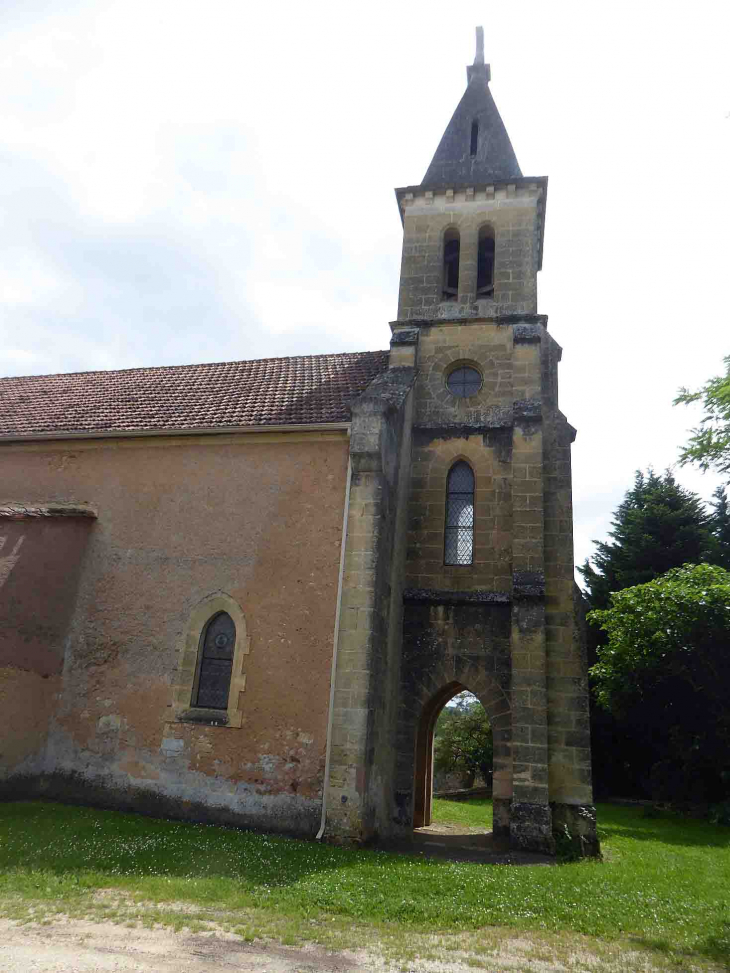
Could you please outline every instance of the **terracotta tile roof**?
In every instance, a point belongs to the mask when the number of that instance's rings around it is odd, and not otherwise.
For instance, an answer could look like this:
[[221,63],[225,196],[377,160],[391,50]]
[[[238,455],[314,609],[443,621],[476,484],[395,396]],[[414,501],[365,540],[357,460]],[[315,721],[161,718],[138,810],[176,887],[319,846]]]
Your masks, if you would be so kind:
[[7,378],[0,379],[0,438],[27,437],[41,434],[215,428],[231,426],[324,423],[349,421],[351,403],[388,365],[388,351],[377,351],[179,366],[173,366]]

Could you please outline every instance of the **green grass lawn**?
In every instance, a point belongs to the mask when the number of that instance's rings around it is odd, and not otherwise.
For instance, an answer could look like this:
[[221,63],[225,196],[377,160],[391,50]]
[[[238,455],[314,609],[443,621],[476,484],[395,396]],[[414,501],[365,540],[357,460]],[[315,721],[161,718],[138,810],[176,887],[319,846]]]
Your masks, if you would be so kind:
[[492,798],[474,798],[458,801],[433,798],[433,824],[449,824],[464,825],[471,828],[484,828],[491,831],[492,825]]
[[[518,867],[451,862],[332,846],[217,827],[154,820],[128,814],[34,802],[0,804],[0,913],[22,918],[60,909],[78,915],[106,889],[159,908],[182,902],[201,910],[210,909],[233,915],[253,912],[296,921],[292,928],[345,919],[348,928],[368,924],[405,930],[449,933],[491,927],[546,933],[569,933],[633,943],[634,947],[674,957],[730,961],[730,829],[670,816],[646,818],[638,808],[599,806],[599,823],[605,859],[547,867]],[[436,801],[438,818],[483,820],[488,806],[482,799],[473,803]]]

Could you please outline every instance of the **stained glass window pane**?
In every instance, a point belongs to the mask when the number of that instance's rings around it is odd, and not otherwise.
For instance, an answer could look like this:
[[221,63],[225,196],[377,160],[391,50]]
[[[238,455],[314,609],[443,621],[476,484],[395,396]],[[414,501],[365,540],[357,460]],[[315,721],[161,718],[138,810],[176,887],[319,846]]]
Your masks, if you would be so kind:
[[213,709],[227,709],[229,694],[236,634],[234,621],[227,613],[221,612],[213,617],[206,627],[200,652],[197,696],[195,706]]
[[464,462],[457,462],[448,474],[447,485],[445,539],[444,560],[446,564],[468,565],[473,563],[474,520],[474,475],[470,466]]
[[453,565],[469,565],[473,563],[473,528],[446,528],[445,563]]
[[449,375],[447,379],[447,387],[452,394],[458,397],[468,397],[477,393],[481,387],[482,383],[482,379],[480,373],[475,369],[467,366],[463,366],[453,370]]
[[447,506],[447,527],[473,527],[473,494],[465,495],[449,496]]
[[474,490],[474,475],[470,466],[465,462],[462,461],[455,464],[450,471],[448,478],[448,492],[450,496],[453,493],[468,493],[473,494]]

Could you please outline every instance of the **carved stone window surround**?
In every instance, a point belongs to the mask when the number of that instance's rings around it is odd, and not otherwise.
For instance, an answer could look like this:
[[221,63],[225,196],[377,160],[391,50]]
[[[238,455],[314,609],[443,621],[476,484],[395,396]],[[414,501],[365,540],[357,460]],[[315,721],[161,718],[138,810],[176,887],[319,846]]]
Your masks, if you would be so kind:
[[[172,690],[171,714],[167,722],[183,723],[222,728],[241,728],[243,717],[243,695],[246,688],[245,658],[250,652],[250,643],[244,613],[236,601],[224,592],[218,592],[200,601],[192,611],[178,651],[178,662],[173,681]],[[219,612],[228,612],[236,627],[236,638],[227,710],[220,710],[197,707],[192,704],[202,636],[211,618]]]

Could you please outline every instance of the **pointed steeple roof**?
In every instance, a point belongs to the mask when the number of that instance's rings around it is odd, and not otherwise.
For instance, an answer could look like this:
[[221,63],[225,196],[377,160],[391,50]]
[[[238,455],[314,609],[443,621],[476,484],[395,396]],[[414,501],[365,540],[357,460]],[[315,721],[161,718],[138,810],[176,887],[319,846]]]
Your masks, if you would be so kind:
[[467,68],[467,88],[446,129],[421,185],[426,188],[499,182],[521,177],[522,173],[505,127],[489,88],[490,66],[484,63],[483,28],[477,27],[477,49],[474,64]]

